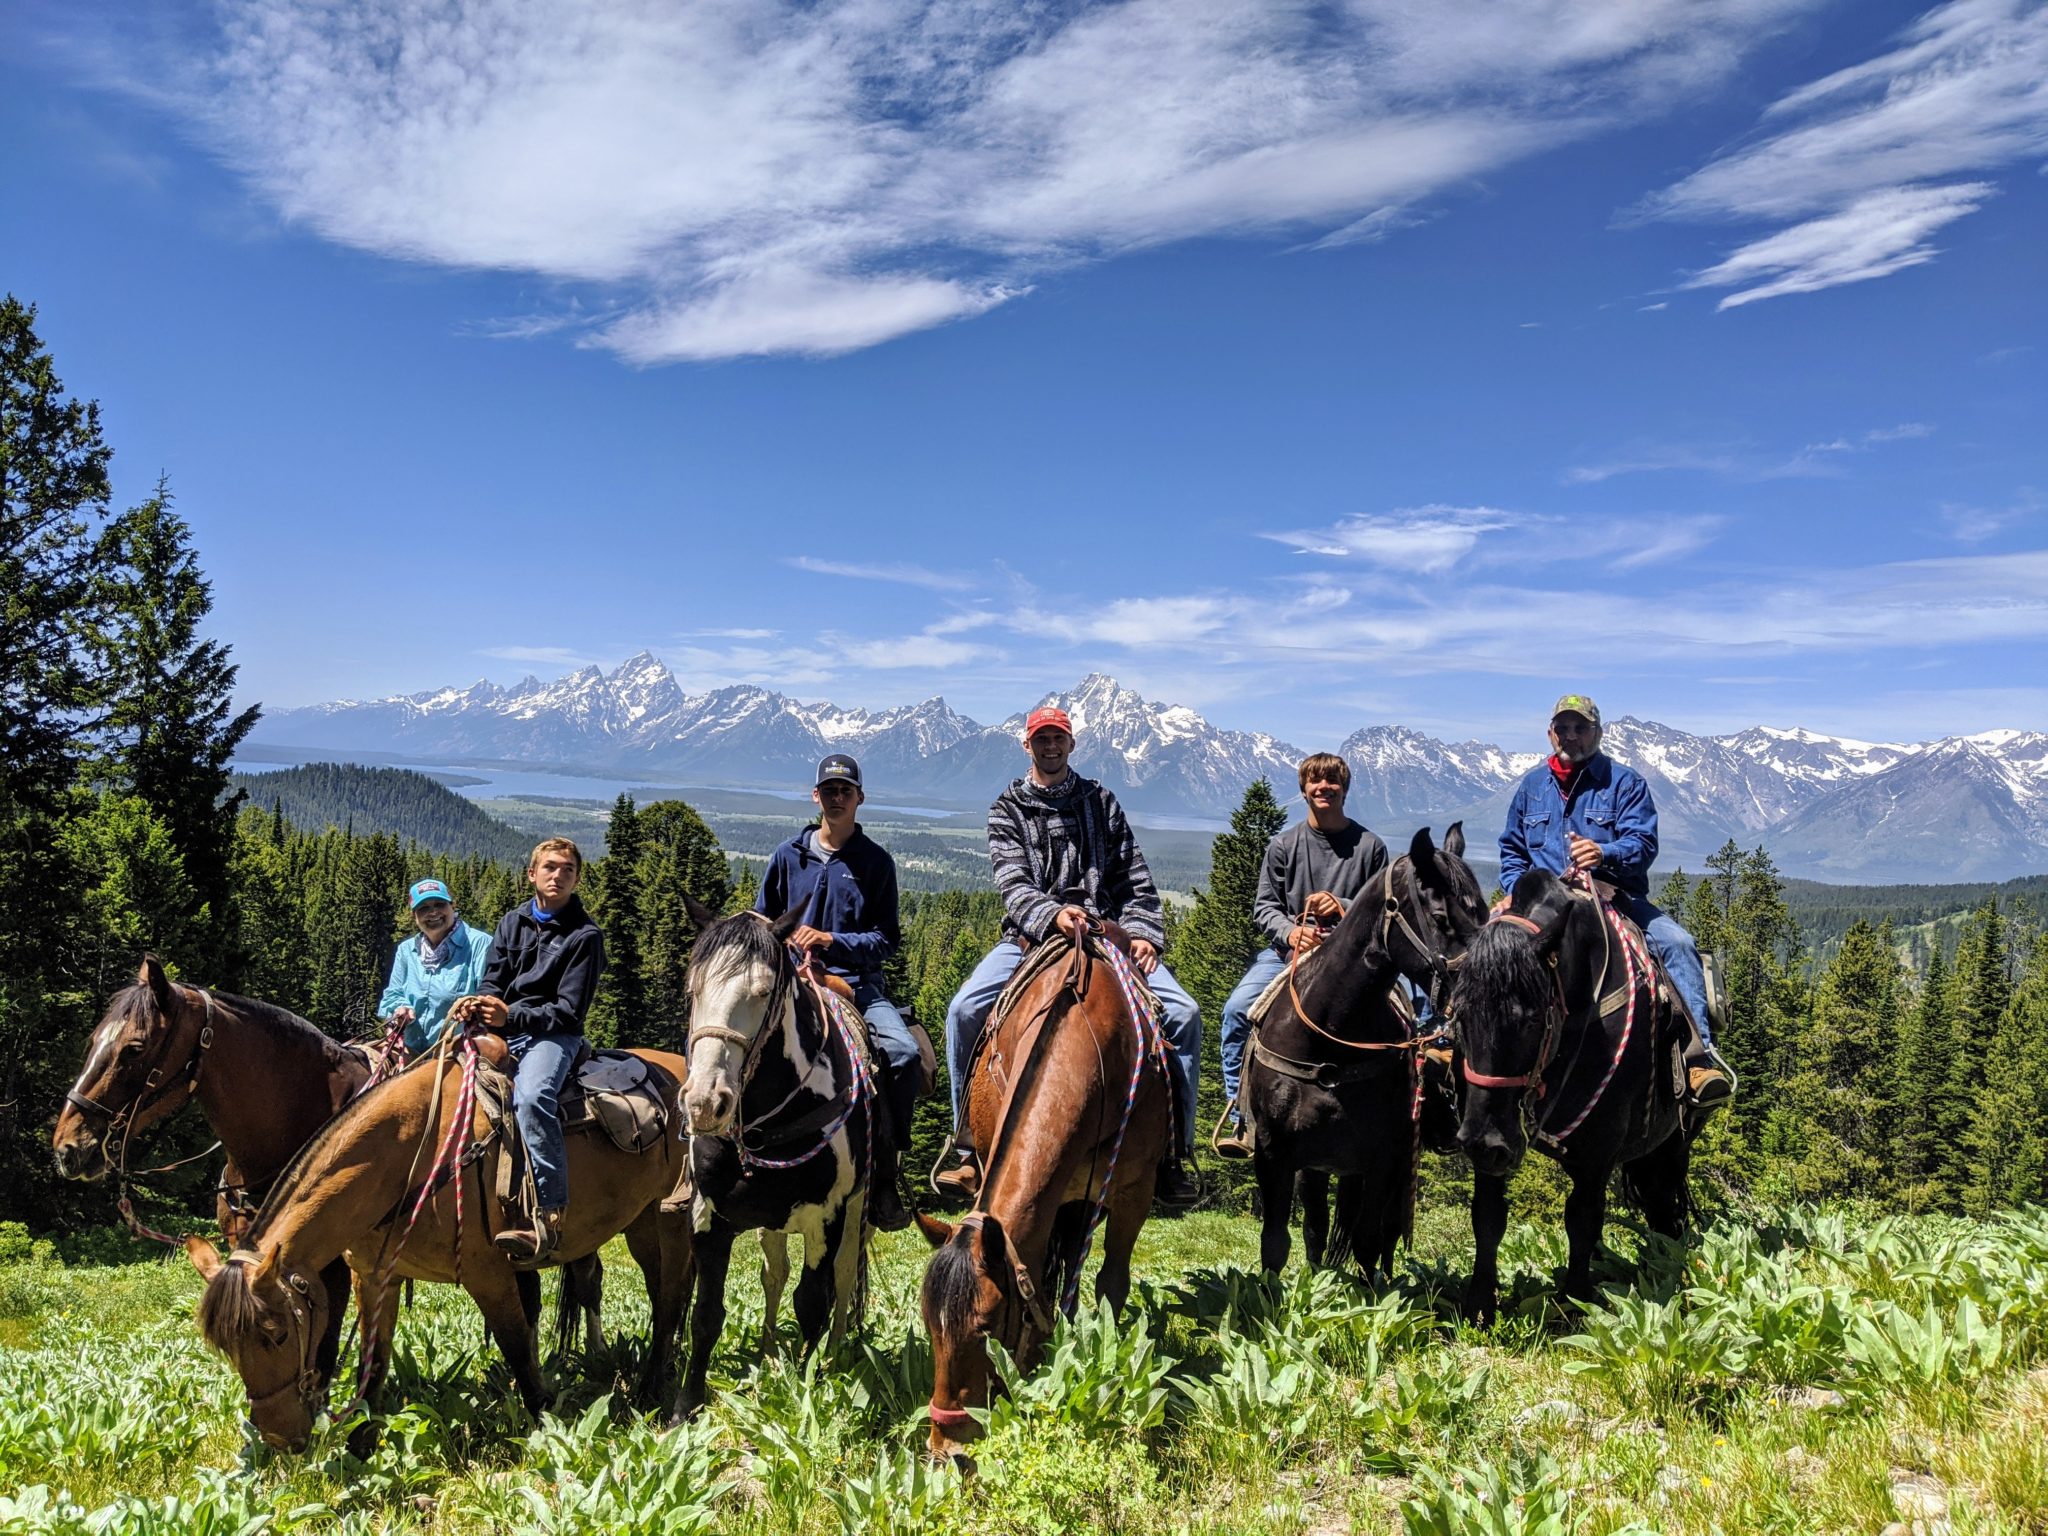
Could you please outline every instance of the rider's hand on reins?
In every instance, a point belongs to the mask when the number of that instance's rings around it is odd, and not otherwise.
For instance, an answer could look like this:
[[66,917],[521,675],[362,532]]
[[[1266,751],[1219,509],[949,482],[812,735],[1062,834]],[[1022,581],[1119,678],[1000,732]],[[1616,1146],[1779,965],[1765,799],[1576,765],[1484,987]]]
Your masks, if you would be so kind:
[[1156,968],[1159,962],[1158,952],[1149,941],[1142,939],[1131,939],[1129,947],[1129,952],[1132,963],[1141,975],[1149,976]]
[[1304,922],[1325,926],[1335,925],[1343,916],[1343,905],[1331,892],[1315,891],[1307,897],[1304,910]]
[[1082,943],[1091,926],[1091,918],[1084,908],[1074,905],[1062,906],[1055,918],[1055,927],[1077,945]]

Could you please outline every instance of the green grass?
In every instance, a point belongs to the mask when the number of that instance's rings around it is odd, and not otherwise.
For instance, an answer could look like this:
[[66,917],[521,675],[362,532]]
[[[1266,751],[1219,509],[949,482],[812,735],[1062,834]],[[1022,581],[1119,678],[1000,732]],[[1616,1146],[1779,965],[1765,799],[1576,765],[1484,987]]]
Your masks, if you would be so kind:
[[1139,1533],[1405,1531],[1415,1533],[1870,1532],[1900,1519],[1945,1520],[1956,1534],[2048,1532],[2048,1213],[1977,1223],[1793,1211],[1712,1229],[1685,1254],[1656,1243],[1583,1315],[1560,1314],[1547,1275],[1563,1256],[1555,1229],[1516,1229],[1504,1250],[1503,1321],[1486,1333],[1459,1324],[1452,1302],[1468,1251],[1451,1214],[1429,1213],[1402,1285],[1382,1295],[1298,1266],[1276,1281],[1249,1271],[1257,1234],[1247,1219],[1210,1214],[1150,1223],[1140,1243],[1134,1305],[1122,1322],[1086,1312],[1059,1333],[1040,1368],[992,1411],[974,1478],[924,1462],[922,1413],[931,1367],[914,1306],[927,1252],[914,1233],[878,1239],[868,1331],[831,1361],[756,1367],[760,1296],[750,1257],[735,1268],[732,1325],[714,1368],[718,1397],[700,1422],[672,1432],[617,1408],[611,1390],[636,1370],[646,1306],[629,1258],[610,1253],[607,1358],[553,1362],[562,1402],[539,1426],[527,1421],[466,1297],[427,1286],[403,1321],[383,1441],[368,1463],[351,1459],[333,1427],[302,1458],[275,1457],[243,1440],[239,1383],[199,1342],[190,1316],[199,1283],[181,1263],[65,1268],[46,1249],[0,1253],[0,1532],[496,1531],[1102,1531]]

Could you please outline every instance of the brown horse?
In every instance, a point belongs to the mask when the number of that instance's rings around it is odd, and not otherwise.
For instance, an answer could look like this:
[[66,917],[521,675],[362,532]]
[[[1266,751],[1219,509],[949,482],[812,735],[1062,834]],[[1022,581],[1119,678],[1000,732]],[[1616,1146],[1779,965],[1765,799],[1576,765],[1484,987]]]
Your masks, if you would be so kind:
[[[535,1414],[546,1401],[535,1344],[538,1292],[491,1242],[501,1224],[488,1159],[458,1161],[452,1181],[434,1187],[408,1237],[402,1235],[457,1110],[462,1070],[452,1049],[355,1100],[316,1134],[279,1179],[240,1246],[224,1262],[208,1243],[188,1239],[188,1253],[208,1283],[198,1311],[203,1336],[232,1361],[246,1386],[253,1423],[267,1444],[302,1449],[325,1395],[313,1353],[330,1320],[328,1294],[316,1277],[340,1257],[355,1271],[363,1337],[365,1401],[374,1394],[388,1369],[400,1278],[459,1283],[471,1294],[511,1367],[523,1402]],[[667,1373],[673,1342],[693,1274],[687,1207],[663,1211],[687,1162],[681,1096],[687,1065],[668,1052],[637,1053],[658,1070],[669,1131],[656,1148],[638,1156],[619,1151],[600,1134],[575,1135],[567,1141],[571,1199],[557,1252],[562,1263],[584,1257],[622,1230],[648,1284],[654,1325],[640,1396],[651,1401]],[[466,1130],[471,1147],[486,1135],[489,1121],[477,1110]]]
[[[370,1071],[365,1057],[342,1047],[305,1019],[265,1002],[173,984],[155,955],[145,956],[135,984],[115,994],[91,1038],[86,1061],[57,1121],[52,1147],[59,1174],[74,1179],[127,1178],[132,1140],[195,1100],[228,1158],[218,1185],[218,1220],[229,1243],[240,1243],[265,1192],[306,1140],[364,1086]],[[326,1322],[313,1356],[323,1384],[334,1371],[349,1283],[347,1265],[338,1259],[319,1275],[327,1300]]]
[[1029,1364],[1053,1329],[1051,1305],[1071,1312],[1087,1246],[1099,1217],[1106,1215],[1103,1256],[1095,1293],[1120,1309],[1128,1292],[1131,1252],[1151,1204],[1158,1167],[1168,1148],[1172,1088],[1155,1030],[1135,1021],[1108,954],[1093,940],[1030,979],[979,1054],[967,1089],[966,1113],[976,1146],[986,1149],[986,1171],[975,1208],[955,1226],[921,1214],[917,1222],[936,1249],[921,1292],[921,1310],[933,1342],[935,1366],[929,1445],[933,1456],[958,1455],[981,1430],[967,1410],[988,1405],[991,1373],[986,1340],[997,1337],[1023,1366]]

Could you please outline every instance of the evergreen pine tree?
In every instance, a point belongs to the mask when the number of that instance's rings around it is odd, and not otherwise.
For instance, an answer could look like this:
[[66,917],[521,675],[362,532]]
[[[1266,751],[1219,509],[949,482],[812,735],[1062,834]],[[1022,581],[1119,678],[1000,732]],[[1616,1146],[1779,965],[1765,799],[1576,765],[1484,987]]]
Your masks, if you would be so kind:
[[637,1043],[647,1007],[641,930],[635,873],[644,847],[633,797],[622,792],[616,799],[606,825],[606,854],[591,865],[585,901],[605,935],[606,967],[603,983],[591,1006],[587,1027],[593,1041],[600,1044]]
[[203,932],[201,962],[218,973],[228,957],[233,842],[242,793],[229,793],[229,760],[261,713],[255,705],[234,714],[231,701],[236,672],[226,645],[199,636],[199,626],[211,608],[210,586],[200,572],[185,522],[171,509],[168,488],[160,481],[152,498],[111,523],[100,540],[111,615],[100,637],[112,691],[100,726],[104,755],[100,770],[118,787],[138,795],[167,827],[193,889],[213,919]]
[[724,911],[731,893],[729,865],[711,830],[690,806],[680,800],[659,801],[637,811],[637,828],[642,847],[634,867],[645,1016],[628,1043],[681,1049],[685,1041],[688,961],[697,933],[682,896],[685,891],[714,912]]
[[1899,1030],[1900,964],[1888,937],[1860,919],[1850,929],[1821,980],[1793,1068],[1773,1109],[1774,1134],[1766,1138],[1766,1152],[1796,1154],[1784,1166],[1788,1194],[1809,1200],[1873,1192],[1888,1149],[1892,1090],[1890,1067]]
[[1952,1208],[1956,1192],[1948,1178],[1947,1108],[1950,1069],[1954,1047],[1949,1011],[1949,968],[1937,945],[1921,983],[1918,1003],[1906,1020],[1898,1061],[1893,1154],[1894,1176],[1902,1203],[1915,1210]]
[[0,887],[11,895],[0,911],[0,1183],[11,1190],[47,1185],[48,1142],[41,1122],[51,1102],[37,1068],[63,1057],[55,1072],[74,1067],[101,998],[91,997],[74,944],[84,920],[79,890],[58,851],[72,815],[93,809],[89,799],[72,797],[80,766],[79,727],[103,694],[90,642],[105,599],[96,531],[107,513],[109,449],[102,439],[97,404],[69,399],[34,329],[35,311],[10,295],[0,299]]
[[1192,911],[1178,924],[1169,951],[1169,965],[1209,1020],[1218,1018],[1224,1002],[1265,941],[1253,921],[1252,910],[1267,844],[1285,826],[1286,814],[1263,777],[1248,786],[1226,832],[1215,839],[1211,852],[1211,875],[1208,889],[1195,891]]

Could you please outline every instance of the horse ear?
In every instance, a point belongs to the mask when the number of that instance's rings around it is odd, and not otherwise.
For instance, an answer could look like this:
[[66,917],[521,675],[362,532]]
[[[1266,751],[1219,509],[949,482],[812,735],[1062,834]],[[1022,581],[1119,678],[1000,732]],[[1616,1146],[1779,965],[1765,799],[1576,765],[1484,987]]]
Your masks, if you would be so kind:
[[771,926],[771,932],[778,941],[786,942],[803,923],[805,909],[801,906],[795,906],[774,921]]
[[1447,832],[1442,845],[1442,850],[1449,855],[1462,859],[1466,848],[1466,842],[1461,821],[1453,823]]
[[919,1230],[934,1249],[943,1247],[952,1237],[955,1229],[952,1225],[921,1211],[913,1212],[913,1217]]
[[1426,826],[1418,829],[1411,840],[1408,855],[1413,865],[1419,870],[1426,870],[1433,867],[1435,855],[1435,847],[1431,837],[1431,829]]
[[716,921],[716,914],[686,890],[682,893],[685,909],[693,924],[700,932]]
[[149,989],[160,1011],[168,1014],[175,1007],[175,998],[171,984],[160,959],[154,953],[145,953],[138,972],[137,982]]
[[196,1235],[185,1238],[184,1249],[190,1261],[203,1280],[210,1282],[223,1269],[223,1262],[217,1250],[211,1243]]
[[1001,1283],[1009,1268],[1007,1240],[999,1219],[985,1212],[978,1227],[982,1238],[980,1258],[984,1272]]

